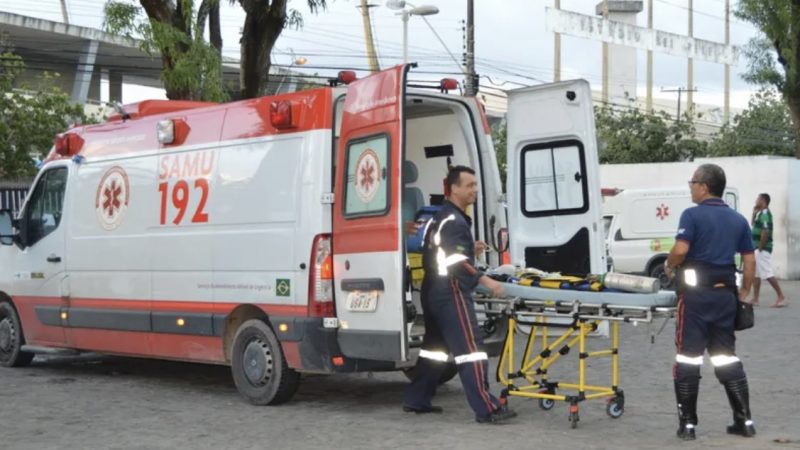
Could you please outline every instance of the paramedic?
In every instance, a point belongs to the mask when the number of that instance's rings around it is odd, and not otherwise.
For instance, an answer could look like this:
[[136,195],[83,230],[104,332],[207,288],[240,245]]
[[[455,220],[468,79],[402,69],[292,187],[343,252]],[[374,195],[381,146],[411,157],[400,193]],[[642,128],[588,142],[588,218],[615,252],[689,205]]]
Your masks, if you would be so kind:
[[463,166],[454,166],[448,173],[446,182],[450,188],[450,194],[440,210],[426,225],[423,255],[424,279],[422,285],[422,303],[425,325],[425,331],[414,378],[406,390],[403,408],[406,412],[427,413],[441,413],[443,408],[430,405],[442,373],[446,366],[449,354],[453,354],[469,405],[475,412],[476,421],[480,423],[499,423],[516,416],[515,412],[501,406],[497,398],[490,394],[488,384],[488,355],[481,348],[482,342],[481,330],[478,326],[471,291],[480,283],[500,298],[503,294],[503,285],[475,270],[475,242],[471,233],[471,219],[465,212],[476,201],[478,190],[474,169]]
[[[704,353],[707,349],[716,377],[724,387],[733,413],[733,424],[727,428],[727,433],[750,437],[756,433],[750,416],[748,384],[742,363],[735,353],[734,325],[737,308],[737,298],[744,301],[749,293],[755,275],[755,259],[749,225],[744,217],[728,207],[720,198],[726,186],[725,172],[718,165],[702,164],[689,181],[692,201],[698,205],[687,209],[681,214],[675,245],[664,264],[669,277],[677,267],[679,287],[676,339],[677,352],[673,372],[679,419],[678,437],[687,440],[695,439],[695,430],[698,420],[696,412],[700,373]],[[735,255],[741,253],[744,266],[744,275],[741,290],[736,289]]]

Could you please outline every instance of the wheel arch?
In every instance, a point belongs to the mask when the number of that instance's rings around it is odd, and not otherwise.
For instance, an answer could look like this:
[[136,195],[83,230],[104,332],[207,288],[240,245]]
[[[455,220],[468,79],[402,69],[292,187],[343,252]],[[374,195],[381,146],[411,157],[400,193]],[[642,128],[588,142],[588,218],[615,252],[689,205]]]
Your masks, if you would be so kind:
[[645,276],[649,276],[652,270],[655,266],[659,264],[663,264],[664,260],[668,257],[668,253],[658,253],[660,254],[653,255],[648,261],[645,267]]
[[263,310],[257,306],[252,304],[244,304],[238,306],[226,317],[222,335],[223,343],[223,349],[225,361],[231,363],[231,353],[233,346],[236,333],[241,325],[245,322],[252,319],[260,319],[272,328],[268,314]]

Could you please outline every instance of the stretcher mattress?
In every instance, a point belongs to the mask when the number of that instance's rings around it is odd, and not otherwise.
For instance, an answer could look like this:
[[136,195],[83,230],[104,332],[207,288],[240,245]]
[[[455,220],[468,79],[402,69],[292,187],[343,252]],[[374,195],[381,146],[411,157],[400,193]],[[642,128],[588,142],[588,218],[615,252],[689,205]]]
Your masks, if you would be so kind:
[[[639,307],[674,307],[678,304],[675,292],[663,290],[653,294],[617,292],[619,291],[587,291],[552,289],[530,286],[526,286],[510,283],[503,283],[506,295],[510,297],[518,297],[526,300],[559,301],[572,302],[578,300],[582,305],[591,306],[600,306],[605,305]],[[478,293],[490,294],[488,290],[479,285]]]

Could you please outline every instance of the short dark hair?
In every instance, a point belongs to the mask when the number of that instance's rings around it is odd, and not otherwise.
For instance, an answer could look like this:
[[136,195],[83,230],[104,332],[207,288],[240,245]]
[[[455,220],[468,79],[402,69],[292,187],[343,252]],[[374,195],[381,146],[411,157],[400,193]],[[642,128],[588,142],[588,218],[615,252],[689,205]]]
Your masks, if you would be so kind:
[[454,185],[457,185],[460,181],[461,173],[468,173],[472,175],[476,174],[475,170],[469,167],[461,165],[450,167],[447,175],[446,182],[449,189]]
[[767,206],[769,206],[771,199],[768,193],[762,193],[758,195],[760,196],[759,197],[764,200]]
[[713,196],[722,197],[726,186],[726,177],[723,169],[719,165],[707,163],[709,164],[703,164],[697,168],[698,179],[697,181],[707,185],[709,191]]

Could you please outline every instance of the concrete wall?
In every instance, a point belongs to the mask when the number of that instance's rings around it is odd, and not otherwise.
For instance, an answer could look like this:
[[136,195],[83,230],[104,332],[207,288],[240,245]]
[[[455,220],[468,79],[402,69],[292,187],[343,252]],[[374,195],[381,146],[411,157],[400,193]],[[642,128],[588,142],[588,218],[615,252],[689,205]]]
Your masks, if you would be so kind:
[[687,182],[700,164],[708,162],[718,164],[725,170],[729,187],[736,188],[739,192],[739,210],[749,221],[757,195],[762,192],[768,193],[771,197],[770,209],[775,220],[773,262],[776,277],[783,279],[800,279],[800,161],[793,158],[757,156],[753,157],[703,158],[693,162],[640,164],[602,165],[600,171],[601,186],[605,187],[630,188],[687,187]]

